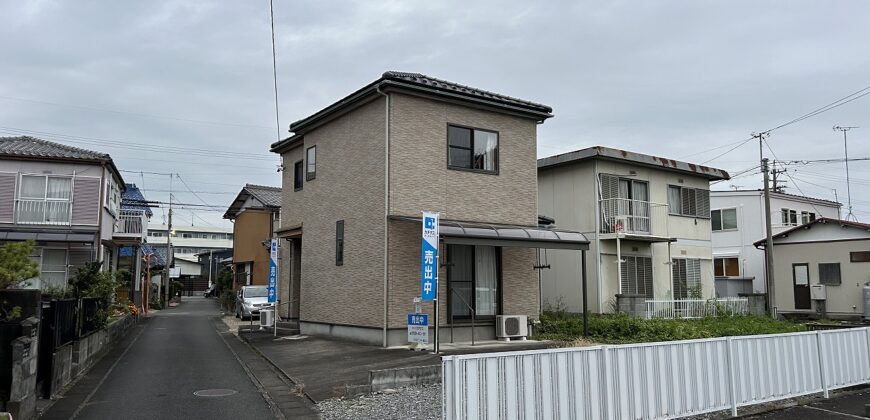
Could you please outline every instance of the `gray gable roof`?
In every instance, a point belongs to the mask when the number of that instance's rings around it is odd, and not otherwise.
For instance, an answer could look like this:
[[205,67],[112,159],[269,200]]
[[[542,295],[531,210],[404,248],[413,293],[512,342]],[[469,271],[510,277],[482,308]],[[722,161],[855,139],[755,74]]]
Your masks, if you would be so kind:
[[109,154],[89,150],[27,136],[17,137],[0,137],[0,158],[6,157],[16,159],[44,160],[81,161],[107,164],[119,181],[122,190],[126,187],[121,175]]
[[280,209],[281,205],[281,188],[251,184],[246,184],[239,193],[228,208],[223,217],[226,219],[234,219],[243,208],[244,204],[250,197],[262,203],[263,207],[275,209]]
[[272,207],[281,207],[281,188],[251,184],[246,184],[245,189],[255,198],[265,205]]
[[340,115],[351,107],[372,99],[380,94],[392,90],[407,91],[443,98],[447,100],[460,101],[531,118],[542,121],[553,116],[551,107],[541,104],[464,85],[439,79],[418,73],[387,71],[380,78],[308,117],[291,123],[289,130],[297,135],[271,144],[271,152],[282,153],[299,135],[336,115]]
[[0,156],[12,156],[34,158],[53,158],[79,160],[86,160],[107,162],[112,158],[106,154],[70,146],[27,136],[19,137],[0,137]]
[[725,180],[730,179],[730,175],[724,170],[666,158],[601,146],[596,146],[544,158],[538,159],[537,166],[539,170],[573,163],[590,159],[605,159],[623,161],[643,166],[701,176],[711,180]]

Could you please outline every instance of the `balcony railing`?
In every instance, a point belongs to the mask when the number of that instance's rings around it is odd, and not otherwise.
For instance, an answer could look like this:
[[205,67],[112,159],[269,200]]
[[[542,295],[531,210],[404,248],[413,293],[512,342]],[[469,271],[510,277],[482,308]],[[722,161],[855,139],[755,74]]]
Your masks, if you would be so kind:
[[145,239],[147,231],[147,219],[145,214],[141,211],[122,210],[116,220],[114,237]]
[[604,234],[616,234],[620,233],[633,235],[652,236],[668,236],[668,209],[666,204],[654,203],[646,201],[620,198],[600,199],[601,227],[600,231]]
[[665,300],[646,300],[646,317],[649,319],[655,318],[664,319],[698,319],[708,317],[723,315],[747,315],[749,311],[748,298],[720,298],[707,300],[699,299]]
[[71,211],[71,201],[65,201],[37,200],[21,199],[17,201],[16,216],[17,224],[61,225],[70,225]]

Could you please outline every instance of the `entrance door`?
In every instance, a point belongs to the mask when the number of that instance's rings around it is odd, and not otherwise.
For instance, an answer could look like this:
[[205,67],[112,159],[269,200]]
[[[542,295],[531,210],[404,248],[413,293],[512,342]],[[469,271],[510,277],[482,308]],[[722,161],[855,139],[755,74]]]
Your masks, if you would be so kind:
[[810,291],[809,282],[809,275],[808,264],[804,263],[793,264],[793,284],[795,305],[795,309],[811,309]]
[[500,280],[499,253],[500,249],[492,246],[452,245],[448,245],[447,249],[448,265],[448,307],[450,311],[449,316],[453,319],[470,319],[473,310],[476,318],[491,318],[499,314],[499,288]]

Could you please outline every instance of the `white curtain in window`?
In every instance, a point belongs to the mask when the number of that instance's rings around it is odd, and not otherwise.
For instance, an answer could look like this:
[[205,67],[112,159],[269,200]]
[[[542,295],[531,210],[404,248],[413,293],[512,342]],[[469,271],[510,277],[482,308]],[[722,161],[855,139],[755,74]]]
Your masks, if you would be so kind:
[[498,134],[484,131],[475,131],[474,136],[474,155],[483,157],[483,170],[492,171],[496,170],[496,158],[498,143],[497,135]]
[[46,177],[42,176],[23,176],[20,193],[20,197],[26,199],[45,199]]
[[497,315],[497,297],[498,293],[497,286],[497,269],[496,248],[491,246],[475,246],[475,255],[476,290],[475,297],[476,314],[482,316],[492,316]]
[[471,316],[470,308],[466,305],[472,305],[473,286],[473,270],[472,247],[465,245],[450,245],[448,249],[448,257],[451,263],[448,280],[452,290],[448,301],[451,302],[451,314],[454,316]]
[[674,214],[681,214],[682,210],[681,191],[679,187],[669,186],[668,191],[668,199],[669,213]]
[[46,197],[50,199],[62,199],[69,200],[71,196],[71,178],[64,178],[48,177],[48,186],[46,194]]

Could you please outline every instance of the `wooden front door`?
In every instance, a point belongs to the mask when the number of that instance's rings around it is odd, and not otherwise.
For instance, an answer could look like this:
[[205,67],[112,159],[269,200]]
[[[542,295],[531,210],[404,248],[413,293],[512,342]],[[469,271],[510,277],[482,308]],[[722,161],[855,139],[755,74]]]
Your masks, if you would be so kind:
[[804,263],[799,263],[797,264],[793,264],[793,285],[794,293],[795,309],[811,309],[811,305],[809,279],[809,273],[808,264]]

